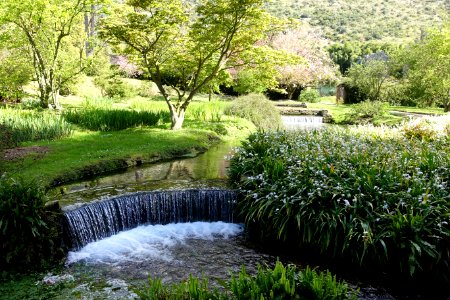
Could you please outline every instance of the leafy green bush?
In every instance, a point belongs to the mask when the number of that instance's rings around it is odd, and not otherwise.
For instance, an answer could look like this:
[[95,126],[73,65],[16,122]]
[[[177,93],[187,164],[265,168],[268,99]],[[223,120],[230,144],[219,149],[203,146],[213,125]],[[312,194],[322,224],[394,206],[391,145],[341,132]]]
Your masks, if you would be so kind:
[[232,276],[231,280],[223,284],[223,290],[213,289],[209,288],[207,279],[198,279],[190,276],[188,281],[168,286],[163,285],[160,279],[149,279],[148,283],[143,290],[137,290],[138,295],[143,299],[244,299],[249,300],[272,299],[356,299],[356,295],[348,288],[347,284],[338,282],[329,272],[323,273],[319,273],[309,268],[302,271],[297,271],[295,266],[289,265],[286,268],[281,262],[277,262],[274,269],[258,267],[258,273],[254,276],[249,275],[243,267],[238,276]]
[[43,189],[35,182],[22,179],[13,179],[0,177],[0,263],[1,269],[19,271],[45,266],[50,261],[60,258],[62,253],[59,249],[60,226],[57,213],[44,205],[47,199]]
[[277,129],[282,127],[282,123],[279,111],[277,109],[264,95],[258,94],[249,94],[251,95],[242,96],[233,101],[231,105],[225,110],[225,114],[229,115],[236,116],[249,120],[253,122],[257,128],[264,129]]
[[151,81],[142,81],[139,88],[138,89],[137,94],[142,97],[148,98],[153,97],[159,94],[160,93],[155,83]]
[[386,112],[387,108],[387,104],[379,101],[369,101],[367,100],[353,105],[350,112],[347,116],[349,123],[363,123],[361,124],[367,123],[377,117],[383,116]]
[[51,140],[61,138],[70,135],[72,131],[71,125],[65,121],[63,117],[52,112],[44,111],[26,111],[7,108],[0,109],[0,121],[5,131],[0,134],[3,137],[7,135],[11,146],[15,146],[26,141]]
[[137,94],[137,93],[132,86],[117,76],[115,75],[110,75],[108,76],[99,76],[94,79],[95,85],[101,88],[102,96],[106,97],[115,98],[124,98],[131,97]]
[[424,143],[416,139],[408,139],[399,134],[387,134],[387,128],[379,129],[385,136],[380,136],[368,127],[356,129],[328,128],[318,131],[302,131],[290,133],[258,133],[251,135],[231,161],[230,178],[240,189],[244,196],[238,207],[246,221],[248,228],[262,239],[273,239],[291,243],[301,248],[313,250],[335,259],[341,259],[366,268],[414,277],[424,275],[446,281],[450,280],[449,261],[450,245],[448,241],[450,237],[449,212],[450,145],[448,138],[437,139],[432,143]]
[[320,102],[320,92],[315,89],[305,89],[307,90],[303,90],[299,96],[298,100],[302,102],[315,103]]
[[25,95],[23,88],[31,79],[33,72],[29,62],[25,59],[24,50],[20,51],[17,49],[8,50],[0,49],[0,101],[18,101]]
[[63,117],[69,122],[94,131],[111,131],[122,130],[128,128],[142,126],[154,126],[158,124],[160,120],[168,118],[169,112],[160,112],[134,111],[119,109],[90,107],[86,107],[78,110],[68,110],[63,113]]

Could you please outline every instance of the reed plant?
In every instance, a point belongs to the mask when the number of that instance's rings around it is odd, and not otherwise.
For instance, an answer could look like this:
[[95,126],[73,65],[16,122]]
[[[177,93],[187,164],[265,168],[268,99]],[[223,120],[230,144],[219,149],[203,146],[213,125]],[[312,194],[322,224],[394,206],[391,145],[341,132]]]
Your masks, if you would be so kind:
[[168,112],[157,112],[137,111],[122,109],[90,107],[86,107],[78,110],[68,110],[63,113],[64,118],[69,122],[90,130],[97,131],[116,131],[134,127],[145,126],[154,126],[158,124],[160,120],[167,119]]
[[450,227],[449,223],[450,199],[450,141],[444,138],[436,139],[431,143],[404,137],[400,131],[394,131],[390,135],[386,129],[359,127],[359,129],[331,128],[315,131],[309,131],[265,133],[261,132],[251,135],[231,161],[230,178],[239,188],[244,196],[238,207],[249,228],[254,228],[262,239],[268,238],[287,242],[302,249],[311,249],[334,259],[343,259],[355,265],[376,269],[381,268],[389,272],[415,277],[426,274],[432,274],[445,281],[449,280]]
[[[201,102],[197,101],[191,103],[186,111],[186,119],[198,121],[214,122],[218,122],[222,121],[225,111],[231,103],[224,101],[215,100],[207,102]],[[148,111],[153,112],[168,111],[167,104],[163,101],[158,101],[136,100],[136,99],[131,102],[130,107],[131,109],[139,111]]]
[[50,140],[58,139],[70,135],[72,132],[72,127],[62,116],[50,111],[21,110],[10,108],[2,108],[0,111],[0,123],[3,129],[1,135],[1,137],[3,142],[7,141],[7,146],[16,146],[21,143],[27,141]]
[[222,119],[226,111],[231,103],[223,101],[215,100],[208,102],[194,102],[188,107],[186,118],[200,121],[215,122],[220,122]]
[[356,292],[351,290],[346,283],[337,281],[335,277],[328,272],[317,272],[308,268],[301,271],[297,270],[293,265],[284,266],[281,262],[277,262],[274,268],[265,268],[258,265],[258,270],[256,275],[249,275],[243,266],[238,276],[232,275],[230,280],[222,283],[222,289],[211,288],[207,278],[200,279],[190,276],[186,282],[177,283],[170,285],[163,285],[160,279],[155,279],[149,278],[148,284],[142,289],[137,289],[136,292],[142,299],[150,300],[163,299],[208,299],[217,300],[234,299],[238,300],[243,299],[250,300],[273,299],[328,299],[333,300],[356,299]]

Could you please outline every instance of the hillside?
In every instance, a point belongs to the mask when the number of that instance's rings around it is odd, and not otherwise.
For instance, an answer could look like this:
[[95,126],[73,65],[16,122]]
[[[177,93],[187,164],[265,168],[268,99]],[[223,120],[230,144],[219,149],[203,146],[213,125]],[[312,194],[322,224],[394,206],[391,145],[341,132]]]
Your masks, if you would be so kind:
[[442,16],[450,12],[450,0],[279,0],[269,2],[266,7],[271,13],[277,16],[290,17],[306,21],[312,25],[320,27],[327,38],[333,41],[360,41],[381,40],[386,41],[402,39],[413,39],[419,37],[423,29],[440,23]]

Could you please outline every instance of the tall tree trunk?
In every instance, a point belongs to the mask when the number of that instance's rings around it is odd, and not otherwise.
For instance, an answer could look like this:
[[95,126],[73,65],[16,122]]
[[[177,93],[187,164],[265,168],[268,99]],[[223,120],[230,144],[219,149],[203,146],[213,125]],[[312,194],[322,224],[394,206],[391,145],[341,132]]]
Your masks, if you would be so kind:
[[173,114],[171,110],[171,129],[173,130],[177,130],[181,129],[184,121],[185,115],[185,108],[181,107],[174,113]]
[[50,103],[51,93],[51,88],[44,82],[39,82],[39,92],[40,104],[42,108],[48,108]]
[[91,56],[94,52],[94,45],[91,39],[93,38],[96,32],[97,18],[96,10],[96,6],[95,5],[91,5],[91,11],[89,12],[85,12],[84,17],[84,22],[85,32],[88,39],[85,43],[85,47],[86,57],[87,57]]

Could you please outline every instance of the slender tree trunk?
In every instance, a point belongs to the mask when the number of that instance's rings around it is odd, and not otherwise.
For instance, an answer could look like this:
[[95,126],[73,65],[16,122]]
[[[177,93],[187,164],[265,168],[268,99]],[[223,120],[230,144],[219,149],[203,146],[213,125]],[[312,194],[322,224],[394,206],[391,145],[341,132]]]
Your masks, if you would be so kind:
[[44,84],[39,82],[39,92],[40,104],[42,108],[47,108],[49,107],[50,97],[50,92],[48,87],[44,82]]
[[184,107],[180,107],[178,110],[178,112],[172,113],[172,110],[171,113],[171,129],[173,130],[177,130],[181,129],[184,121],[185,115],[185,109]]

